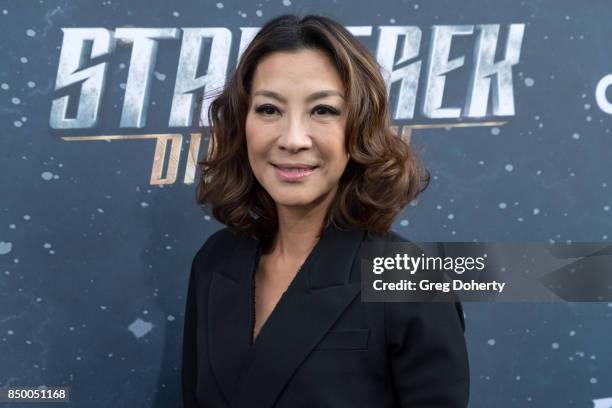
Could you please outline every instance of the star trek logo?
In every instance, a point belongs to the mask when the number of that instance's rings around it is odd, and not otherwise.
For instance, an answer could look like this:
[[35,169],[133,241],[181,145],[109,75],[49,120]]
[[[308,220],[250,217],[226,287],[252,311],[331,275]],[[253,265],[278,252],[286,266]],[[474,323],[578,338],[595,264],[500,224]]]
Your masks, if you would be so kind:
[[[131,46],[131,55],[119,123],[120,129],[140,129],[146,126],[159,43],[163,41],[181,41],[171,105],[168,114],[168,128],[177,128],[179,133],[112,135],[63,136],[64,141],[121,140],[156,140],[150,184],[173,184],[177,179],[183,135],[180,131],[193,126],[196,101],[202,95],[221,88],[226,80],[232,43],[232,31],[223,27],[205,28],[118,28],[113,31],[103,28],[64,28],[55,87],[55,97],[51,103],[50,127],[57,130],[94,129],[99,126],[103,99],[113,55],[118,45]],[[507,122],[499,118],[515,116],[515,106],[512,68],[519,63],[525,24],[511,24],[504,28],[505,45],[500,41],[500,24],[476,25],[433,25],[426,57],[420,58],[423,31],[418,26],[379,26],[375,56],[382,68],[390,100],[395,100],[391,119],[400,122],[414,119],[416,109],[428,123],[394,126],[395,133],[409,144],[413,129],[477,126],[502,126]],[[466,55],[450,58],[456,52],[452,45],[459,40],[470,41],[472,52],[470,70],[466,73],[464,106],[443,106],[447,78],[451,73],[466,70]],[[193,183],[200,145],[207,135],[202,133],[190,133],[189,150],[183,180],[185,184]],[[259,27],[240,27],[238,59],[256,34]],[[373,26],[354,26],[346,28],[359,38],[373,37]],[[198,113],[199,125],[209,127],[207,112],[212,98],[206,97]],[[206,67],[204,75],[197,75],[202,64]],[[207,61],[202,62],[205,49],[209,49]],[[164,166],[168,170],[162,175]]]

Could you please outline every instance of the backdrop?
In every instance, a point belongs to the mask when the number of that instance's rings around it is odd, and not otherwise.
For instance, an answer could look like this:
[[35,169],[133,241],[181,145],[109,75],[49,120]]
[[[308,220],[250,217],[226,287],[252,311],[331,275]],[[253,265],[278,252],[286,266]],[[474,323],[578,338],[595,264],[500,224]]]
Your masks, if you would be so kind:
[[[430,188],[397,219],[393,229],[415,241],[609,242],[612,238],[612,179],[610,119],[612,112],[612,4],[606,0],[471,1],[249,1],[2,1],[0,5],[1,38],[0,99],[1,199],[0,211],[0,386],[70,386],[72,407],[180,407],[180,354],[187,280],[192,257],[209,235],[222,226],[195,205],[195,160],[205,152],[206,126],[197,127],[196,97],[215,92],[231,72],[243,48],[266,20],[283,13],[319,13],[335,18],[359,37],[377,57],[388,83],[394,123],[402,137],[416,147],[433,175]],[[471,407],[612,407],[612,303],[466,303],[465,307],[472,380]]]

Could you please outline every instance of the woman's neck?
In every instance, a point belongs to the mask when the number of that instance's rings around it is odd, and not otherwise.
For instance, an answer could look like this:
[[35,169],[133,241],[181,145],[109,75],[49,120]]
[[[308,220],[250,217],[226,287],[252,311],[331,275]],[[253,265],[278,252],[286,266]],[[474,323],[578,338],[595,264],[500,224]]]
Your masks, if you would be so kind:
[[272,245],[272,253],[277,257],[288,261],[296,259],[304,259],[310,252],[318,240],[320,232],[333,196],[330,195],[317,204],[307,208],[303,207],[295,207],[277,206],[278,218],[278,229]]
[[288,261],[296,259],[302,259],[307,256],[318,240],[319,235],[325,214],[315,210],[311,212],[298,214],[292,214],[290,210],[279,210],[278,228],[272,248],[272,253],[277,257]]

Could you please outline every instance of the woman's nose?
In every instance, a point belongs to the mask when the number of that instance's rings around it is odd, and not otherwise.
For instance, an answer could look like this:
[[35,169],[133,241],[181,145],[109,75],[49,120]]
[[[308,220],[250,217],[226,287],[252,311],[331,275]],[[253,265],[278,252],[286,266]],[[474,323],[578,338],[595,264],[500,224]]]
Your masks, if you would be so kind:
[[287,123],[278,139],[278,144],[281,149],[285,149],[291,151],[297,151],[310,148],[312,144],[311,136],[309,133],[309,127],[302,119],[296,118],[289,118]]

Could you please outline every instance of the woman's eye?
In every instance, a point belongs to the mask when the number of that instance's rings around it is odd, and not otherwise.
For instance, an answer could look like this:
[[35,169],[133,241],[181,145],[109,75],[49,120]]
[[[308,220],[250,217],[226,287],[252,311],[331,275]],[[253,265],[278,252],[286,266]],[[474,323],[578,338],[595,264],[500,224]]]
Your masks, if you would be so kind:
[[[312,109],[312,113],[319,115],[325,115],[329,114],[334,115],[339,115],[340,113],[335,109],[329,106],[320,105]],[[271,105],[261,105],[256,108],[255,111],[260,114],[267,116],[274,115],[278,111],[277,108]]]
[[271,115],[275,113],[276,109],[276,108],[270,105],[263,105],[258,107],[257,106],[256,111],[257,113],[261,113],[265,115]]
[[328,106],[326,106],[320,105],[322,106],[318,106],[313,109],[313,112],[316,112],[320,114],[324,114],[328,113],[334,115],[339,115],[339,112],[335,109]]

